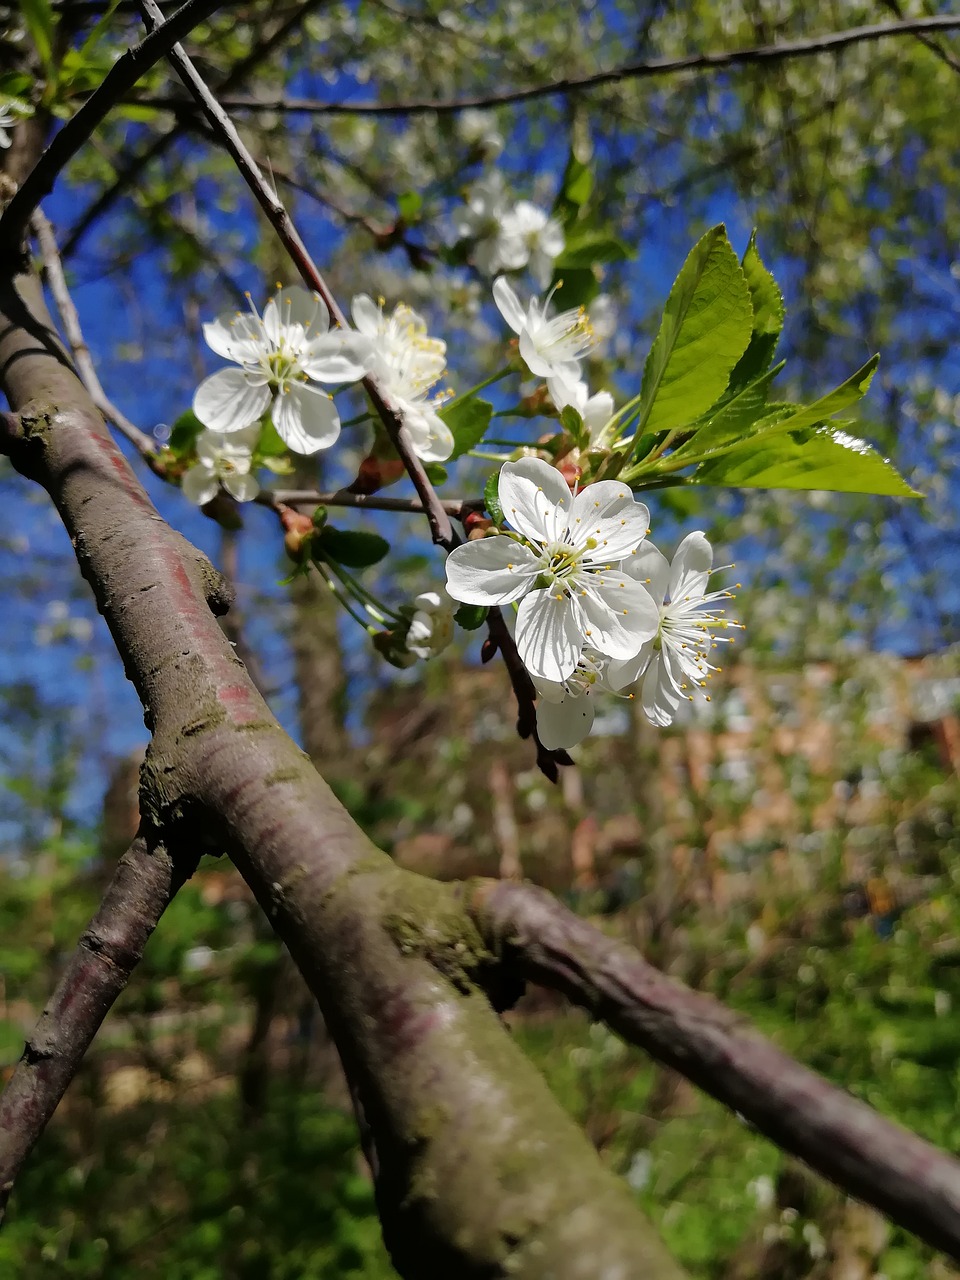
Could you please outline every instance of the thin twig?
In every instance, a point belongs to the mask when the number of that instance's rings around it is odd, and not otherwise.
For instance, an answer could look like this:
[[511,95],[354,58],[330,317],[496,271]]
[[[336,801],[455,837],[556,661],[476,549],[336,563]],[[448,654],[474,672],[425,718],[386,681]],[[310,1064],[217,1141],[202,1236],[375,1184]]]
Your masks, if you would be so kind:
[[[169,58],[183,82],[201,107],[209,123],[232,158],[307,286],[320,296],[334,322],[346,328],[348,322],[315,263],[284,205],[267,181],[230,120],[217,102],[190,60],[178,44],[169,52]],[[434,543],[450,551],[459,541],[448,515],[431,484],[421,461],[414,451],[402,419],[374,378],[368,375],[363,382],[423,504]],[[140,0],[145,22],[156,30],[163,15],[153,0]]]
[[0,1220],[18,1175],[76,1073],[88,1047],[140,959],[146,942],[168,904],[196,867],[197,856],[174,856],[162,845],[149,850],[143,837],[139,835],[122,858],[97,910],[41,1016],[0,1099]]
[[177,41],[210,16],[222,4],[222,0],[188,0],[167,20],[161,19],[140,43],[119,58],[92,95],[55,135],[0,217],[0,251],[17,251],[30,218],[43,197],[49,193],[62,170],[87,141],[109,112],[136,83],[147,70],[167,54]]
[[78,313],[69,291],[51,224],[39,209],[31,217],[31,225],[40,249],[46,281],[56,304],[64,332],[72,352],[78,373],[96,407],[137,449],[148,460],[158,452],[156,442],[128,419],[108,398],[99,380],[89,348],[83,336]]
[[[863,26],[800,40],[728,51],[717,51],[626,63],[611,70],[518,89],[449,100],[415,100],[396,103],[344,102],[328,103],[311,99],[283,98],[264,101],[253,98],[222,98],[221,104],[225,110],[331,115],[404,116],[428,113],[453,114],[469,109],[484,109],[585,90],[629,79],[650,79],[690,71],[716,72],[731,67],[772,63],[837,51],[856,43],[936,31],[948,31],[960,28],[960,15],[939,15],[894,23]],[[175,111],[189,109],[189,103],[178,97],[154,96],[137,98],[137,105]]]
[[[70,258],[83,236],[96,222],[137,180],[153,161],[162,157],[183,132],[183,124],[177,124],[171,131],[158,137],[140,154],[132,158],[123,170],[118,171],[115,181],[92,202],[73,226],[63,245],[63,257]],[[241,84],[249,72],[253,70],[295,31],[302,25],[308,15],[320,6],[325,0],[308,0],[295,6],[290,16],[266,39],[241,60],[224,80],[221,91],[228,91]]]
[[732,1110],[783,1149],[795,1155],[845,1191],[870,1204],[935,1247],[960,1258],[960,1162],[901,1127],[779,1050],[737,1015],[709,996],[693,991],[658,971],[630,946],[605,935],[538,887],[483,880],[464,887],[466,906],[489,946],[521,977],[560,991],[626,1039],[677,1071]]
[[[256,500],[262,504],[274,508],[278,503],[293,507],[307,507],[326,506],[376,510],[405,513],[424,513],[424,507],[421,500],[351,493],[345,489],[327,493],[306,489],[272,489],[262,491]],[[438,500],[448,516],[461,522],[467,513],[483,510],[483,498],[467,499]]]

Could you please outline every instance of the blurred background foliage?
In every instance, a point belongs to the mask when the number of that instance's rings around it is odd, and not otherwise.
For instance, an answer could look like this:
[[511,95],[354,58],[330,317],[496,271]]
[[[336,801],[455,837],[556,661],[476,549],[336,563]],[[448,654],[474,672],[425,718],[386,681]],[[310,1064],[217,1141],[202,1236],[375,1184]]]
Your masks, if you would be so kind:
[[[476,665],[476,637],[442,660],[397,676],[343,630],[316,582],[275,585],[285,573],[269,513],[250,510],[241,534],[224,533],[152,477],[145,479],[162,512],[231,572],[240,594],[229,624],[277,710],[365,829],[405,865],[442,877],[522,874],[546,886],[681,978],[726,1000],[797,1057],[942,1146],[960,1152],[960,781],[957,555],[958,299],[958,36],[866,43],[801,61],[611,83],[587,92],[477,112],[388,116],[237,113],[254,152],[268,164],[341,298],[363,291],[420,306],[446,340],[455,385],[469,387],[498,339],[476,271],[448,262],[449,218],[467,184],[497,166],[520,196],[550,207],[571,151],[593,171],[590,217],[636,249],[636,258],[593,271],[616,319],[590,372],[628,396],[668,286],[694,238],[721,218],[741,250],[752,228],[787,297],[790,363],[819,391],[881,349],[884,359],[859,423],[926,497],[916,504],[847,495],[679,491],[650,497],[657,541],[700,522],[745,583],[737,607],[748,628],[710,702],[669,731],[654,733],[626,703],[615,704],[556,789],[536,773],[529,745],[515,739],[505,675]],[[208,859],[175,901],[23,1177],[0,1239],[0,1273],[18,1277],[390,1277],[336,1054],[305,990],[229,866]],[[8,1072],[133,829],[141,716],[53,513],[20,479],[0,471],[0,578],[9,615],[0,644],[0,1070]],[[457,98],[590,73],[625,61],[791,40],[833,29],[947,11],[932,0],[803,6],[791,0],[537,6],[518,0],[450,7],[428,0],[290,4],[234,4],[194,39],[206,74],[227,93],[343,102]],[[517,1037],[694,1276],[900,1280],[957,1275],[950,1266],[784,1158],[733,1117],[545,992],[529,991],[508,1020]],[[176,420],[205,369],[199,321],[289,275],[235,177],[186,112],[128,103],[111,117],[50,202],[88,339],[109,395],[146,430]],[[64,0],[48,9],[57,36],[34,68],[54,114],[68,115],[137,28],[125,2],[80,56],[99,6]],[[383,525],[397,551],[385,589],[401,600],[440,575],[418,524]],[[332,486],[351,474],[365,443],[344,433],[344,451],[302,480]],[[445,494],[478,493],[483,469],[456,474]],[[158,67],[138,95],[170,98],[173,82]],[[28,42],[12,17],[0,37],[19,57]]]

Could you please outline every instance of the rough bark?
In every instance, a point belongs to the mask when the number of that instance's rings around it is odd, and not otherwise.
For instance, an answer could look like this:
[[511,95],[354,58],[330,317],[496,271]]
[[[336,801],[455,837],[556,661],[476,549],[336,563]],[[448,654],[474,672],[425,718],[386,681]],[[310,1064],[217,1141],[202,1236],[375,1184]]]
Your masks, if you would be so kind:
[[0,1099],[0,1221],[16,1176],[52,1116],[97,1031],[142,956],[145,945],[166,906],[195,868],[198,858],[190,854],[173,854],[162,844],[149,845],[139,836],[119,861],[117,870],[55,991],[26,1044],[22,1057]]

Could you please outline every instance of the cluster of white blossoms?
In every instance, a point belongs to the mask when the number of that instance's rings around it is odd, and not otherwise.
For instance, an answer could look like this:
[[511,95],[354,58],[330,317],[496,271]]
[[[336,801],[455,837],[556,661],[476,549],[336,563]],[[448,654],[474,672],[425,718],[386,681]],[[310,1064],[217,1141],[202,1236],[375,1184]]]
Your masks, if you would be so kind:
[[379,387],[400,412],[416,453],[426,461],[442,461],[450,457],[454,445],[453,436],[437,411],[444,397],[430,397],[429,393],[443,375],[446,365],[446,347],[444,341],[428,336],[426,323],[420,315],[405,304],[399,304],[388,318],[384,314],[382,298],[376,305],[366,294],[353,298],[351,312],[356,331],[369,342],[368,370],[378,381]]
[[[219,370],[202,381],[194,396],[193,411],[206,430],[198,439],[198,463],[183,476],[185,496],[202,505],[213,497],[220,482],[237,501],[252,501],[260,489],[251,471],[262,419],[268,412],[279,436],[292,452],[308,456],[335,444],[341,431],[340,415],[324,384],[351,383],[371,374],[402,419],[416,453],[426,461],[443,461],[453,450],[453,437],[437,411],[443,398],[428,394],[446,370],[445,343],[428,335],[424,318],[402,303],[388,316],[364,294],[354,298],[352,308],[355,329],[331,327],[327,309],[319,297],[299,287],[279,288],[260,316],[251,303],[251,312],[225,315],[203,326],[206,342],[214,352],[239,367]],[[228,437],[217,447],[216,436]]]
[[588,735],[594,719],[594,694],[601,691],[618,692],[641,680],[641,704],[647,717],[657,725],[671,724],[681,700],[692,700],[692,690],[703,687],[714,669],[708,657],[718,641],[729,639],[716,633],[735,625],[713,603],[731,597],[728,591],[705,591],[712,568],[712,547],[701,532],[690,533],[682,542],[671,565],[645,538],[650,528],[647,509],[621,481],[598,481],[573,494],[560,473],[543,460],[530,457],[502,465],[498,487],[499,505],[512,528],[457,547],[447,559],[447,590],[454,599],[474,605],[517,606],[515,619],[507,614],[520,656],[538,692],[538,733],[545,748],[571,747]]
[[555,261],[565,247],[564,233],[560,222],[529,201],[511,203],[502,175],[495,170],[468,189],[464,204],[454,215],[454,229],[458,240],[473,241],[472,258],[479,271],[491,276],[503,271],[519,271],[526,268],[541,287],[546,287],[553,272]]

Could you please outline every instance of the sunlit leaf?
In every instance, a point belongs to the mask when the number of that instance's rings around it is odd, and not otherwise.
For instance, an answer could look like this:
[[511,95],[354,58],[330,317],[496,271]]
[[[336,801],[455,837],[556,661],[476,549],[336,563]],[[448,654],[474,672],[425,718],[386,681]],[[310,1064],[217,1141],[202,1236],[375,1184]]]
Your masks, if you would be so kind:
[[695,483],[769,489],[823,490],[907,497],[918,496],[890,463],[865,441],[850,435],[835,425],[812,430],[780,433],[759,437],[702,464],[690,477]]
[[707,232],[689,254],[670,293],[659,330],[645,364],[638,421],[638,435],[677,428],[694,421],[717,401],[728,385],[729,375],[751,341],[753,316],[749,286],[722,224]]
[[483,438],[489,426],[493,412],[492,404],[475,396],[469,396],[456,402],[440,412],[440,416],[450,429],[454,437],[454,449],[450,460],[456,459],[477,446]]

